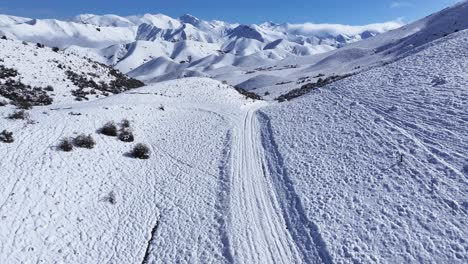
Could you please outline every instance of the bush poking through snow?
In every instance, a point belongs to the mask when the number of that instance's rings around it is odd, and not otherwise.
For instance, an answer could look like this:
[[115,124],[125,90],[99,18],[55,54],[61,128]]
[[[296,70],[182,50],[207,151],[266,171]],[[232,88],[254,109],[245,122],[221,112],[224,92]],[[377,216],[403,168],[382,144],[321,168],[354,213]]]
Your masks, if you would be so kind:
[[18,107],[16,108],[23,109],[27,110],[32,109],[32,104],[30,102],[23,100],[19,100],[21,101],[17,101],[13,103]]
[[5,106],[9,103],[8,102],[4,100],[0,100],[0,108],[1,106]]
[[54,90],[54,88],[50,85],[47,86],[43,89],[46,91],[48,91],[53,92]]
[[73,150],[73,146],[72,139],[68,138],[63,138],[60,142],[58,146],[59,149],[65,152],[69,152]]
[[150,150],[148,146],[144,144],[140,143],[138,143],[133,149],[131,152],[132,157],[140,159],[149,159],[150,155]]
[[8,116],[8,119],[16,119],[23,120],[28,118],[29,116],[29,114],[23,110],[18,110],[14,112]]
[[122,123],[120,124],[122,129],[129,128],[130,128],[130,121],[128,119],[124,119],[120,122]]
[[124,142],[133,142],[134,140],[134,136],[132,132],[128,129],[123,129],[119,132],[118,139]]
[[164,111],[165,111],[165,108],[162,104],[159,108],[159,110]]
[[3,132],[0,132],[0,141],[6,143],[12,143],[14,142],[13,133],[14,132],[9,132],[5,130],[1,131]]
[[57,52],[61,51],[60,50],[58,47],[54,47],[53,46],[52,51]]
[[112,191],[107,195],[109,196],[104,197],[101,201],[108,202],[113,205],[115,205],[117,202],[115,193]]
[[90,149],[94,148],[94,147],[96,143],[92,136],[90,135],[81,134],[74,138],[73,141],[74,145],[81,148],[85,148]]
[[117,136],[117,134],[118,130],[116,125],[113,121],[109,121],[111,122],[107,122],[100,130],[100,133],[109,136],[113,136],[113,137]]

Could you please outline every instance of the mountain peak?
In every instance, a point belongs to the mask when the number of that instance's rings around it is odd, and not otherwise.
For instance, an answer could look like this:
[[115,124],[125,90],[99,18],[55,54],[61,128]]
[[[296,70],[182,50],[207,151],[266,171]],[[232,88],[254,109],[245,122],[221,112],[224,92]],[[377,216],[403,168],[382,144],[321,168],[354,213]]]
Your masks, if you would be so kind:
[[185,14],[179,17],[179,21],[183,23],[195,25],[199,23],[200,23],[201,20],[196,17],[189,14]]

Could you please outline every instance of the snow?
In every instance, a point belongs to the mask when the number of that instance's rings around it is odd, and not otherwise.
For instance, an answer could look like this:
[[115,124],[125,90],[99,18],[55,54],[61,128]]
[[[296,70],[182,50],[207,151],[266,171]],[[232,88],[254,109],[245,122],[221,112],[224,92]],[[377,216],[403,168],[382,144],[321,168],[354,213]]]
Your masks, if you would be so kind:
[[[247,38],[232,40],[241,55],[218,50],[224,43],[208,43],[197,41],[136,40],[137,26],[156,28],[168,32],[198,29],[205,34],[210,27],[214,27],[213,40],[225,29],[238,27],[219,21],[206,22],[187,15],[175,20],[162,15],[126,17],[81,15],[82,23],[42,20],[2,27],[18,29],[16,37],[29,31],[40,36],[54,25],[65,30],[49,44],[76,43],[65,50],[57,51],[12,39],[0,40],[0,64],[19,70],[16,79],[33,86],[54,85],[52,105],[34,107],[25,121],[6,118],[16,110],[12,105],[0,106],[0,128],[13,132],[14,143],[0,143],[0,261],[8,263],[462,263],[468,259],[468,188],[468,118],[467,1],[401,28],[318,55],[284,56],[299,46],[313,50],[315,38],[268,40],[281,25],[270,23],[252,27],[268,41],[262,42]],[[114,95],[94,97],[78,103],[71,95],[76,86],[66,78],[67,69],[107,83],[113,80],[108,68],[85,57],[99,58],[147,82],[147,86]],[[272,101],[274,97],[323,77],[350,72],[354,75],[284,103]],[[98,130],[108,121],[120,122],[129,119],[136,141],[128,144],[101,134]],[[56,147],[63,137],[73,137],[82,133],[91,134],[98,144],[92,149],[75,148],[70,152],[63,152]],[[79,46],[80,38],[96,28],[98,23],[104,33],[121,32],[109,38],[97,38],[93,45]],[[260,94],[271,93],[264,102],[248,99],[220,79]],[[137,143],[148,144],[152,154],[148,160],[133,159],[129,153]],[[100,46],[107,41],[124,37],[120,33],[132,29],[133,39]],[[76,42],[66,34],[79,32]],[[122,24],[127,20],[134,24],[130,28]],[[334,38],[354,39],[345,34]]]
[[130,42],[135,39],[136,27],[117,28],[115,27],[103,27],[98,29],[93,25],[61,21],[52,19],[42,20],[35,19],[25,23],[17,24],[1,27],[0,31],[5,32],[7,36],[13,37],[20,40],[24,40],[30,42],[39,42],[51,47],[56,46],[61,48],[65,48],[72,45],[89,48],[103,48],[115,44]]
[[[232,65],[239,68],[253,66],[258,67],[287,58],[323,53],[363,39],[362,35],[371,36],[402,26],[395,22],[368,26],[318,25],[321,30],[310,30],[312,24],[301,25],[265,23],[258,25],[243,25],[217,21],[204,21],[190,15],[185,15],[178,18],[172,18],[162,14],[147,14],[123,17],[111,14],[102,15],[88,14],[80,14],[66,21],[51,19],[26,19],[7,16],[0,17],[0,32],[10,38],[32,42],[39,42],[52,47],[79,49],[84,47],[83,53],[98,61],[105,62],[127,73],[151,60],[159,57],[173,60],[178,63],[188,63],[202,59],[210,60],[213,55],[222,57],[227,53],[240,58],[230,61],[238,63]],[[183,76],[188,72],[200,72],[197,67],[191,68],[192,65],[183,65],[174,72],[160,72],[160,79],[170,76]],[[155,42],[153,49],[137,49],[131,48],[141,45],[141,41]],[[116,57],[126,58],[126,62],[121,65]],[[210,72],[201,72],[201,75],[210,76]]]
[[0,27],[1,27],[22,23],[26,22],[32,19],[28,18],[20,17],[15,16],[7,15],[0,14]]
[[[227,176],[220,176],[227,161],[228,131],[236,119],[250,103],[231,88],[209,79],[185,79],[139,89],[125,94],[78,105],[60,104],[49,107],[39,107],[29,112],[34,124],[12,121],[2,118],[0,125],[14,132],[16,140],[12,145],[0,144],[1,151],[6,159],[2,164],[0,206],[1,224],[0,231],[1,246],[0,257],[5,262],[60,262],[77,263],[104,262],[133,263],[142,261],[150,230],[158,222],[158,233],[150,254],[162,262],[187,261],[219,262],[225,260],[222,237],[226,236],[224,205],[220,198],[229,194],[226,186]],[[140,161],[125,156],[133,144],[120,143],[116,139],[97,134],[96,130],[108,120],[119,121],[124,118],[131,120],[137,141],[150,144],[153,154],[149,161]],[[91,133],[98,143],[93,151],[77,149],[70,153],[64,153],[54,149],[60,138],[75,135],[75,133]],[[102,200],[111,192],[115,192],[117,204],[112,205]],[[1,108],[1,114],[4,118],[12,110]],[[158,109],[160,105],[165,106],[165,112]],[[82,115],[70,115],[71,111]]]
[[340,263],[358,262],[437,263],[466,263],[468,229],[466,223],[468,208],[466,188],[468,183],[466,176],[468,141],[466,130],[468,118],[466,111],[468,76],[464,70],[468,66],[466,45],[468,30],[442,40],[425,50],[395,63],[357,75],[290,102],[261,109],[266,132],[277,149],[271,149],[270,155],[278,155],[271,165],[281,167],[278,176],[287,179],[294,187],[292,195],[297,196],[309,219],[316,224],[334,261]]
[[[12,68],[18,70],[19,76],[13,78],[33,87],[45,87],[51,85],[55,90],[49,93],[56,103],[65,103],[73,102],[72,90],[79,89],[76,85],[69,80],[66,73],[68,70],[83,75],[97,83],[103,82],[108,84],[116,78],[110,74],[109,69],[84,57],[82,50],[76,49],[54,52],[50,47],[38,48],[35,43],[23,43],[16,40],[0,40],[0,58],[2,58],[0,64],[8,68]],[[100,92],[94,96],[99,99]]]

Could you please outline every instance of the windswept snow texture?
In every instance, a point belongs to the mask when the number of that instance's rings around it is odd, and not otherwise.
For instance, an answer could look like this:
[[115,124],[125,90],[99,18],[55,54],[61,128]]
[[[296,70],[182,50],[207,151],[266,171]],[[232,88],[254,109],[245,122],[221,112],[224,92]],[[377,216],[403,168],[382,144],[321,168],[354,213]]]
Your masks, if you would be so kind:
[[425,50],[393,64],[378,68],[333,84],[293,101],[261,109],[267,156],[271,157],[270,167],[277,168],[277,180],[289,183],[288,194],[295,207],[302,204],[305,216],[317,225],[334,262],[341,263],[466,263],[468,256],[468,132],[468,75],[465,70],[468,66],[467,51],[468,32],[464,31],[437,42]]

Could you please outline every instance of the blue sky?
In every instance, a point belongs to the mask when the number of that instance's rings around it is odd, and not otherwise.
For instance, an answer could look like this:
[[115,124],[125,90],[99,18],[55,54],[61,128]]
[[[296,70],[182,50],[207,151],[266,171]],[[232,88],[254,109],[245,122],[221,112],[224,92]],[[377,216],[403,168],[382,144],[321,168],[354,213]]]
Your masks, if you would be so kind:
[[284,22],[299,23],[305,22],[322,23],[334,23],[358,25],[401,19],[405,22],[410,22],[456,3],[458,0],[404,0],[398,1],[386,0],[243,0],[220,1],[216,0],[81,0],[77,1],[69,0],[0,0],[0,13],[37,18],[66,18],[83,13],[128,15],[150,13],[162,13],[174,17],[189,13],[202,19],[209,20],[215,19],[243,23],[258,23],[269,21],[280,23]]

